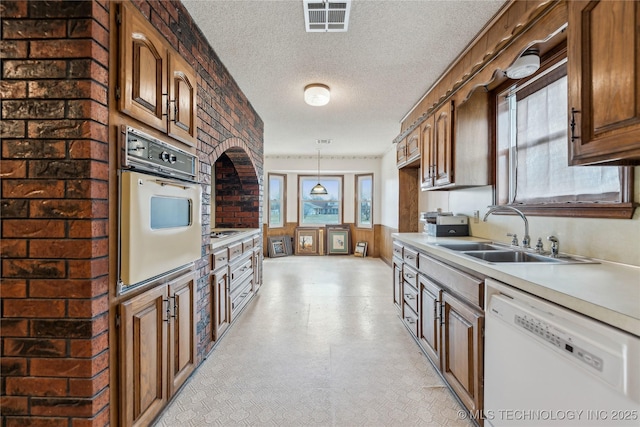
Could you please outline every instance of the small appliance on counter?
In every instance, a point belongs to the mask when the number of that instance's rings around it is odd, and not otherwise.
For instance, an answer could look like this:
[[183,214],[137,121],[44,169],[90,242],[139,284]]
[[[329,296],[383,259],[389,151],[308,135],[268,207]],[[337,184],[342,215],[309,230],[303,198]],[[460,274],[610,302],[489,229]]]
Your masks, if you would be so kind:
[[446,237],[468,236],[469,234],[468,217],[464,215],[455,215],[450,212],[444,212],[439,211],[435,212],[421,212],[420,217],[420,222],[424,222],[423,232],[427,233],[429,236]]

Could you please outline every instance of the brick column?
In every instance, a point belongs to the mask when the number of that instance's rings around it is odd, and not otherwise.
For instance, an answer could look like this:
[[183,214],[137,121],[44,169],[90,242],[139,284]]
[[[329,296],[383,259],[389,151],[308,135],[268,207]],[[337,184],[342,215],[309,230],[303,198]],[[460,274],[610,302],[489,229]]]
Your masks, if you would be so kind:
[[27,426],[105,426],[109,421],[108,280],[108,96],[109,2],[77,1],[3,1],[0,5],[2,17],[1,117],[2,277],[1,293],[2,379],[0,386],[0,426]]

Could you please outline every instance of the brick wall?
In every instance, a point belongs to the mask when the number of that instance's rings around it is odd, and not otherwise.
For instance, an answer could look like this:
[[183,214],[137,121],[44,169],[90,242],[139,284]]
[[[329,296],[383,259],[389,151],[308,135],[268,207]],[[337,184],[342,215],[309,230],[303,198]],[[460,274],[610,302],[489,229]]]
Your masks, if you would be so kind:
[[1,5],[2,21],[1,113],[2,125],[1,163],[2,225],[2,315],[1,319],[2,347],[1,417],[3,426],[33,425],[64,426],[105,425],[109,415],[108,286],[108,118],[107,89],[109,4],[86,1],[64,3],[3,1]]
[[[2,18],[1,109],[1,244],[2,267],[0,332],[1,336],[0,427],[35,425],[75,427],[108,425],[110,417],[110,370],[116,370],[109,347],[109,289],[115,286],[115,278],[110,276],[109,223],[109,176],[117,165],[109,156],[109,1],[1,1],[0,8]],[[246,184],[260,195],[250,220],[261,224],[263,123],[179,1],[137,1],[133,2],[169,42],[194,66],[198,75],[198,151],[202,184],[212,184],[211,165],[230,148],[242,155],[233,162],[253,169]],[[210,194],[207,190],[203,203],[203,258],[197,263],[199,292],[207,292]],[[199,361],[212,346],[205,328],[199,328]],[[198,318],[208,319],[208,297],[199,294]]]
[[237,149],[231,149],[220,156],[215,163],[215,228],[259,228],[259,206],[260,198],[259,187],[254,169],[246,155]]

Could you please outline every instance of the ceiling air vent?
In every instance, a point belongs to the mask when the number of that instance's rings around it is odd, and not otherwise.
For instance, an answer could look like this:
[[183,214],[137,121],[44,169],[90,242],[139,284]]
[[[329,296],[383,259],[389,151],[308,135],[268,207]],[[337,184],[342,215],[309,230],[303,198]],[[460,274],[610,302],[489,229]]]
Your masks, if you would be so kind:
[[351,0],[331,1],[307,0],[303,0],[304,4],[305,24],[307,32],[345,32],[348,28],[348,24]]

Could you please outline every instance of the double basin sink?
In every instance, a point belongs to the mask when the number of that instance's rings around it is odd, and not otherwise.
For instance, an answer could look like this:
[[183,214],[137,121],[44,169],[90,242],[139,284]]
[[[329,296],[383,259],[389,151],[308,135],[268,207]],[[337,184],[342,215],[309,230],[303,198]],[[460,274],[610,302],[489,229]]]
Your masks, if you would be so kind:
[[517,247],[509,246],[498,243],[474,242],[462,242],[458,243],[437,243],[436,246],[455,251],[467,256],[489,263],[540,263],[563,264],[588,263],[595,263],[597,262],[587,258],[566,255],[562,254],[556,257],[527,251]]

